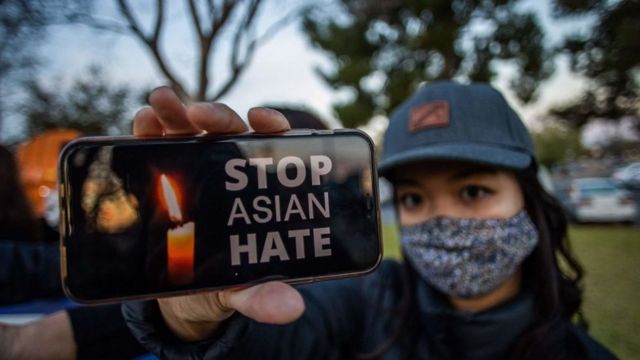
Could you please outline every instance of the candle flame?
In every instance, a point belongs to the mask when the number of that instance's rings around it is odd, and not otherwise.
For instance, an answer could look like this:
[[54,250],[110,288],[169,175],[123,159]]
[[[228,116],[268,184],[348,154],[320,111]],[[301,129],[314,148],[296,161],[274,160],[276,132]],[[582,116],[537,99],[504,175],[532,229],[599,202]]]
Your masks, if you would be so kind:
[[164,198],[166,204],[168,209],[170,219],[175,222],[182,222],[182,214],[180,209],[175,191],[171,185],[167,176],[162,174],[160,178],[162,187],[162,191]]

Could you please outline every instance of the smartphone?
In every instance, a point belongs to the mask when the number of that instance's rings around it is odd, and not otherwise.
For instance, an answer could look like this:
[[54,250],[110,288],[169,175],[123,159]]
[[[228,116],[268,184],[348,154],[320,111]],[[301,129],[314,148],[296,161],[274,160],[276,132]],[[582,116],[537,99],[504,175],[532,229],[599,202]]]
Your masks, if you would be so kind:
[[377,178],[374,162],[374,145],[365,133],[355,130],[295,130],[279,135],[244,134],[232,136],[167,137],[144,139],[129,137],[100,137],[75,139],[62,150],[59,160],[59,188],[61,219],[61,269],[63,286],[68,296],[79,303],[100,303],[183,294],[192,292],[241,286],[272,280],[298,283],[366,274],[378,265],[382,256]]

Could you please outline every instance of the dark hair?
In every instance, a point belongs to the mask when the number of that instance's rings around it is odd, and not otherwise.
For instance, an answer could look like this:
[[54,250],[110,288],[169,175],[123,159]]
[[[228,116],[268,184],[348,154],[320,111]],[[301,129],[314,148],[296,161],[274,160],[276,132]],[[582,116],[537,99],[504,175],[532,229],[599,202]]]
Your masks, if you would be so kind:
[[558,358],[567,357],[565,343],[565,324],[575,318],[577,326],[586,330],[587,323],[581,311],[583,290],[581,284],[584,271],[574,255],[570,246],[567,231],[568,224],[566,215],[559,202],[542,187],[537,178],[537,168],[533,166],[517,174],[524,195],[526,209],[532,221],[536,226],[539,233],[539,244],[523,265],[524,281],[530,285],[535,297],[536,313],[532,325],[516,342],[512,350],[512,356],[519,359]]
[[[530,285],[530,289],[534,295],[535,311],[533,323],[514,343],[511,350],[511,357],[515,359],[548,359],[571,358],[570,354],[566,354],[565,338],[566,324],[574,318],[578,326],[586,329],[587,324],[581,312],[582,294],[581,282],[583,275],[583,270],[573,254],[567,236],[567,218],[559,202],[543,188],[537,179],[537,166],[534,164],[527,169],[516,174],[524,196],[526,210],[539,233],[539,244],[523,264],[523,283]],[[417,317],[411,315],[418,311],[415,296],[415,287],[417,275],[414,269],[405,260],[403,275],[403,297],[398,305],[399,321],[396,329],[385,342],[372,352],[358,355],[362,359],[376,359],[389,350],[396,340],[403,336],[416,337]],[[407,353],[407,358],[411,358],[411,354]]]
[[40,239],[39,226],[36,217],[20,182],[17,164],[11,151],[0,144],[0,231],[2,231],[4,236],[15,237],[9,240],[17,240],[22,239],[34,241]]

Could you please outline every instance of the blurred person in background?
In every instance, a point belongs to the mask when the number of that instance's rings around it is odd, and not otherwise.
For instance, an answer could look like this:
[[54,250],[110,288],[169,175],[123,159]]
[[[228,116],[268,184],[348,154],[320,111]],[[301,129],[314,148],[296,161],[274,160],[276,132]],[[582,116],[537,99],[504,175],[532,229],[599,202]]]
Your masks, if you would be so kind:
[[0,144],[0,240],[17,240],[29,242],[38,242],[41,238],[41,233],[37,218],[31,206],[20,181],[19,170],[13,153],[5,147]]
[[47,130],[31,137],[20,144],[17,148],[15,154],[17,160],[22,186],[34,212],[40,223],[42,241],[57,243],[59,239],[58,224],[59,218],[57,188],[57,162],[58,156],[63,146],[82,134],[78,131],[65,128],[56,128]]
[[8,149],[0,145],[0,304],[8,304],[22,302],[38,298],[55,297],[62,297],[59,270],[59,252],[58,243],[44,242],[43,220],[37,218],[33,211],[20,182],[18,168],[13,153]]

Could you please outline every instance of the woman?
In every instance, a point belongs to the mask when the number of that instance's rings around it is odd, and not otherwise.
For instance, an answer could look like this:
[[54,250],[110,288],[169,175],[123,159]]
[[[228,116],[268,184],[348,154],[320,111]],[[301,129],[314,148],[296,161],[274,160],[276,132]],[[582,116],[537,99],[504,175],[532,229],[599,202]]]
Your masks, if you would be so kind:
[[60,278],[56,271],[59,267],[59,256],[57,244],[43,242],[42,230],[47,226],[43,221],[38,219],[33,211],[20,181],[17,163],[11,151],[0,145],[0,304],[13,304],[39,298],[62,296],[62,289],[60,285]]
[[[536,163],[531,139],[519,118],[496,90],[487,85],[462,85],[445,81],[423,87],[392,114],[384,142],[385,149],[379,171],[394,184],[405,263],[386,261],[375,272],[364,277],[325,282],[294,288],[275,281],[240,290],[231,290],[124,305],[123,311],[131,329],[144,346],[163,357],[308,358],[463,358],[484,359],[519,358],[607,358],[613,356],[585,333],[580,308],[582,296],[579,282],[583,273],[566,244],[566,221],[558,204],[542,189],[536,178]],[[165,88],[152,92],[150,99],[151,108],[141,110],[134,120],[134,133],[140,136],[170,134],[246,132],[247,127],[234,112],[222,104],[194,104],[184,108],[173,92]],[[288,130],[287,120],[279,113],[258,107],[249,112],[249,121],[256,132],[275,133]],[[561,270],[558,257],[568,266]]]

